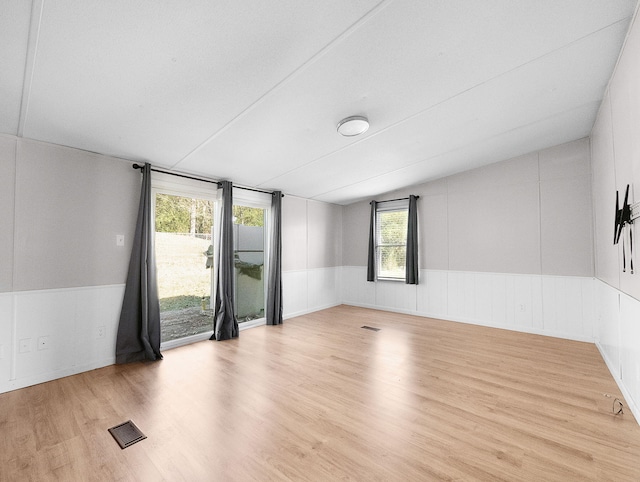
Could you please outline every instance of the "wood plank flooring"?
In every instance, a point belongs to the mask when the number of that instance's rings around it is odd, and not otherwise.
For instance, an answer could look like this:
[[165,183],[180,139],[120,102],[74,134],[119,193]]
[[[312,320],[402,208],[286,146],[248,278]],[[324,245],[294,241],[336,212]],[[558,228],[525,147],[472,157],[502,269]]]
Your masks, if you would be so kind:
[[[640,428],[627,408],[624,415],[613,415],[613,398],[623,398],[594,345],[361,308],[341,306],[285,321],[285,325],[244,330],[238,340],[219,342],[205,341],[165,352],[163,361],[109,367],[0,395],[0,480],[252,481],[320,481],[343,480],[373,481],[474,480],[493,481],[640,480]],[[106,429],[131,418],[148,438],[122,451]],[[363,324],[380,328],[379,333],[361,328]]]

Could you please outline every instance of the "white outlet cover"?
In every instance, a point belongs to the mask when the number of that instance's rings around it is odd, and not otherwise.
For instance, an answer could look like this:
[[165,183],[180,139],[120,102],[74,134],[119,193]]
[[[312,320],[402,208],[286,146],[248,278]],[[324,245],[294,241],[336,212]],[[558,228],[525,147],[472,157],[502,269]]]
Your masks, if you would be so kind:
[[49,348],[49,337],[47,336],[42,336],[38,338],[38,350],[44,350]]
[[124,246],[124,235],[116,235],[116,245],[119,246]]

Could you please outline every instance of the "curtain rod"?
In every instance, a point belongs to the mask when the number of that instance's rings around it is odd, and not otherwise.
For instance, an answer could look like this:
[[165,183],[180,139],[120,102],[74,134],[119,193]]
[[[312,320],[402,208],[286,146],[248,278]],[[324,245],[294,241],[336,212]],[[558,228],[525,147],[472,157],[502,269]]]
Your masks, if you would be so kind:
[[[380,203],[391,202],[403,200],[408,200],[409,198],[410,197],[406,197],[404,198],[400,198],[388,200],[380,201],[370,201],[369,205],[370,204],[375,203],[373,202]],[[418,199],[421,197],[419,196],[415,196],[416,199]]]
[[[182,174],[154,168],[151,168],[151,171],[162,173],[174,176],[193,180],[215,184],[219,187],[221,186],[221,182],[210,179],[195,177]],[[262,190],[240,186],[235,185],[232,187],[236,188],[250,191],[268,194],[274,195],[276,192]],[[138,169],[142,170],[144,166],[143,166],[136,163],[132,165],[132,169]],[[281,194],[281,198],[285,196],[284,194]]]

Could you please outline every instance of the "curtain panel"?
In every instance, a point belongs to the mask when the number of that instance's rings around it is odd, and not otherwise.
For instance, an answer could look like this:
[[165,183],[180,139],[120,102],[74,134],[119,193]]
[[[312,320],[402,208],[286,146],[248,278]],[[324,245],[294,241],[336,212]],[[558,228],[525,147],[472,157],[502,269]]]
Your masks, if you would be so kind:
[[418,284],[419,280],[418,247],[418,232],[417,209],[417,196],[411,194],[409,197],[407,234],[406,251],[406,259],[405,280],[406,284]]
[[281,263],[282,240],[281,239],[281,205],[282,193],[279,191],[275,191],[272,196],[271,217],[270,249],[268,275],[266,322],[267,325],[277,325],[283,323],[282,286]]
[[233,187],[231,181],[223,181],[219,183],[222,188],[222,201],[218,243],[219,247],[217,263],[214,317],[214,332],[210,339],[219,341],[239,337],[239,328],[235,310],[234,298],[235,294],[234,263],[233,218]]
[[162,359],[160,348],[161,339],[160,322],[160,315],[153,238],[151,212],[151,165],[147,162],[142,169],[142,186],[136,226],[118,329],[116,343],[116,360],[118,364],[144,360],[153,360]]
[[370,219],[369,242],[368,249],[367,272],[367,282],[376,282],[376,255],[375,251],[376,237],[376,221],[377,201],[371,201],[370,204],[371,208],[370,215]]

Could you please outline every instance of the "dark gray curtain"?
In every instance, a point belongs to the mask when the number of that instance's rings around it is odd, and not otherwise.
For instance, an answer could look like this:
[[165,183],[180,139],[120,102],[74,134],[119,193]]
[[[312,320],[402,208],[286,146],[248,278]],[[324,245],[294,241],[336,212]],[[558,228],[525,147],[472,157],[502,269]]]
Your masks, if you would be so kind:
[[417,216],[417,196],[410,195],[409,198],[407,235],[406,254],[406,284],[418,284],[419,273],[418,262],[418,239]]
[[219,245],[217,265],[216,285],[214,333],[210,339],[225,340],[238,337],[239,333],[238,323],[235,312],[234,300],[235,292],[234,267],[233,220],[233,187],[231,181],[222,181],[220,184],[222,188],[222,204],[219,235]]
[[283,323],[282,288],[281,267],[281,202],[282,196],[280,191],[274,191],[272,199],[271,214],[271,238],[269,259],[266,318],[266,325],[277,325]]
[[375,201],[371,201],[370,206],[371,206],[370,219],[369,243],[368,252],[367,277],[367,281],[374,282],[376,278],[375,268],[376,264],[375,241],[376,243],[376,216],[377,204]]
[[160,318],[151,216],[151,165],[147,162],[142,169],[143,178],[138,215],[121,313],[119,323],[116,344],[116,363],[127,363],[146,359],[151,360],[163,359],[160,350],[161,337],[160,326]]

